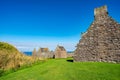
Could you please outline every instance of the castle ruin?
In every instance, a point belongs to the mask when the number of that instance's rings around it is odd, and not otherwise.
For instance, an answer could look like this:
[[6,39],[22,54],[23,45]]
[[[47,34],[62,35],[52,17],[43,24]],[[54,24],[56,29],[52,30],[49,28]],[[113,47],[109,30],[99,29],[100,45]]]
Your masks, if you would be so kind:
[[39,58],[43,59],[48,58],[53,58],[54,53],[48,50],[50,49],[47,48],[39,48],[39,50],[37,52],[35,48],[33,51],[32,56],[36,58],[36,57]]
[[94,20],[92,24],[90,26],[87,32],[86,32],[82,35],[81,39],[77,45],[76,47],[77,47],[75,51],[74,58],[73,56],[75,62],[76,61],[91,61],[108,62],[118,62],[119,64],[120,60],[120,24],[118,23],[108,15],[108,13],[107,6],[101,6],[103,7],[95,8],[94,11]]

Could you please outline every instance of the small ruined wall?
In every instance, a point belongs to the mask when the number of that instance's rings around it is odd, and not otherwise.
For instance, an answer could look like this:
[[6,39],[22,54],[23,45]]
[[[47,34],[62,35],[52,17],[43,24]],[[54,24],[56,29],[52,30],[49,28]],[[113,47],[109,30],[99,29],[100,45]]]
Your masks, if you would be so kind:
[[67,54],[66,51],[55,51],[55,58],[67,58]]

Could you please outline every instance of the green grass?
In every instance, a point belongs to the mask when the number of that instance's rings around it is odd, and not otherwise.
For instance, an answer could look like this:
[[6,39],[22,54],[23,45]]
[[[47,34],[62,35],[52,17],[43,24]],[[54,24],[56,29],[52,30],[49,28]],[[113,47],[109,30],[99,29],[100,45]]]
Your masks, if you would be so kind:
[[107,63],[95,62],[69,62],[65,59],[51,59],[41,64],[35,65],[31,67],[23,69],[17,71],[4,76],[0,77],[0,80],[120,80],[120,64]]
[[1,51],[4,50],[7,52],[18,52],[18,50],[12,45],[4,42],[0,42],[0,49]]

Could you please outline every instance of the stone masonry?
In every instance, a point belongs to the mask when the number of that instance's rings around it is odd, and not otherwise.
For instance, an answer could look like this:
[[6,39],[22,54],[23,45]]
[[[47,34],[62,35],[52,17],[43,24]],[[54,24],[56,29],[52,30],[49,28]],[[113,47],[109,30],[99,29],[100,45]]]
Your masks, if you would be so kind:
[[54,52],[55,56],[55,58],[67,58],[67,53],[64,47],[62,46],[60,46],[58,45],[55,50]]
[[94,11],[94,20],[87,31],[88,32],[86,32],[82,35],[81,39],[77,45],[76,47],[77,47],[75,51],[75,54],[73,58],[74,58],[74,61],[91,61],[108,62],[115,62],[120,63],[120,24],[118,23],[108,15],[107,6],[101,6],[103,7],[96,8]]
[[50,49],[47,48],[39,48],[39,50],[37,52],[35,48],[33,51],[32,56],[36,58],[36,57],[39,58],[43,59],[46,58],[53,58],[54,53],[48,50]]

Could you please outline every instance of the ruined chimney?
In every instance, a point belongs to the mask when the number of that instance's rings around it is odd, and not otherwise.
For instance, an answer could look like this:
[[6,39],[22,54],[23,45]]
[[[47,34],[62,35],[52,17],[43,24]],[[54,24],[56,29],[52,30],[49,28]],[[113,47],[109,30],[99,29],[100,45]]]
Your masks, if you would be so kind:
[[94,10],[94,14],[95,18],[98,18],[103,16],[107,16],[108,15],[107,6],[106,5],[98,8],[96,8]]

